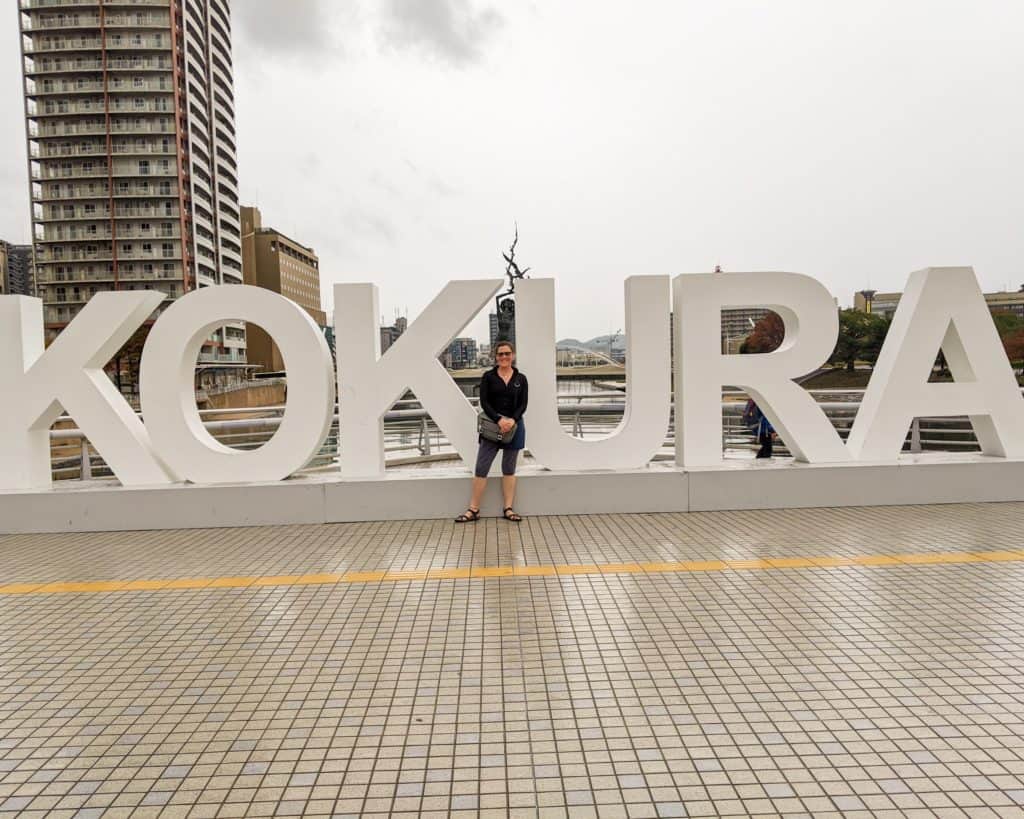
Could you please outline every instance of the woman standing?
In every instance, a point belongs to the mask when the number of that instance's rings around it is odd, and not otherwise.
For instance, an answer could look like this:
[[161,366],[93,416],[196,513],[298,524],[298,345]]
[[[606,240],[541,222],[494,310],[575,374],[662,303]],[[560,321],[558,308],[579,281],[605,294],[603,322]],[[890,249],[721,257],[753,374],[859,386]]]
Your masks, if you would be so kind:
[[526,378],[514,365],[514,347],[510,342],[502,340],[495,343],[496,366],[483,374],[479,388],[480,408],[487,416],[498,425],[503,435],[515,428],[511,441],[499,443],[480,437],[469,506],[466,511],[455,519],[458,523],[475,522],[480,518],[480,504],[484,491],[489,470],[499,450],[502,450],[502,488],[504,503],[503,515],[506,520],[518,523],[523,518],[514,511],[516,484],[515,472],[519,453],[525,446],[525,429],[523,418],[528,402],[528,383]]

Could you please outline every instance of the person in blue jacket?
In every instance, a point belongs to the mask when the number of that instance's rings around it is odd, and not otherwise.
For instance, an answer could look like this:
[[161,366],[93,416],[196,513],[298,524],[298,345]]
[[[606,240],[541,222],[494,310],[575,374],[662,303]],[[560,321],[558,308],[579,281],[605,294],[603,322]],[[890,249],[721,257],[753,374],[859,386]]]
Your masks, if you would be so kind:
[[755,457],[759,459],[773,457],[773,445],[777,435],[772,424],[753,400],[749,398],[743,413],[743,424],[753,432],[756,440],[760,447]]

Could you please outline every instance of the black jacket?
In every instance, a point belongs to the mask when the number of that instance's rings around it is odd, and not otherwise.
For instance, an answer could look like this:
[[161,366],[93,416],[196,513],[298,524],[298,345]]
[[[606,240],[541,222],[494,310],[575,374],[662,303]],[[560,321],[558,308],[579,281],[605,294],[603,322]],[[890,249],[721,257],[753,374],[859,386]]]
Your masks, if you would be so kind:
[[480,407],[492,421],[497,422],[500,417],[507,417],[518,423],[527,409],[528,399],[528,379],[517,369],[513,366],[513,374],[507,385],[497,372],[497,366],[483,373],[479,387]]

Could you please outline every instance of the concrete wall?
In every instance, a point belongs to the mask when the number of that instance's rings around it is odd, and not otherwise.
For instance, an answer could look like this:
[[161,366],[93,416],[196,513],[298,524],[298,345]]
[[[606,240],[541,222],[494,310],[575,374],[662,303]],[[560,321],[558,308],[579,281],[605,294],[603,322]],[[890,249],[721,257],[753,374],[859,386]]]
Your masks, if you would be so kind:
[[[737,461],[722,467],[685,471],[661,463],[629,472],[556,473],[536,468],[524,469],[520,482],[517,509],[525,515],[680,512],[722,510],[1008,501],[1024,501],[1024,462],[981,457],[926,454],[902,457],[898,464],[812,465],[784,462]],[[63,481],[52,492],[0,492],[0,533],[104,531],[342,522],[371,520],[450,519],[465,508],[469,491],[469,471],[461,467],[391,472],[379,480],[341,480],[335,474],[297,477],[279,483],[229,486],[176,486],[168,488],[122,488],[114,481]],[[491,480],[482,510],[486,517],[501,514],[499,483]]]

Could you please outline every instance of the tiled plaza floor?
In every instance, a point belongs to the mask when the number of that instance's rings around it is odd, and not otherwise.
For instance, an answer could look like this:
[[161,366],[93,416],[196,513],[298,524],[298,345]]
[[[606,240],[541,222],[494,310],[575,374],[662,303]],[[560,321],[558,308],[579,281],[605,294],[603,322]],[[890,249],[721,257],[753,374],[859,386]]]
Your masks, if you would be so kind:
[[532,518],[518,526],[494,519],[464,526],[436,521],[77,535],[0,536],[0,812],[60,816],[480,815],[612,817],[746,815],[1021,816],[1024,805],[1024,503],[866,509]]

